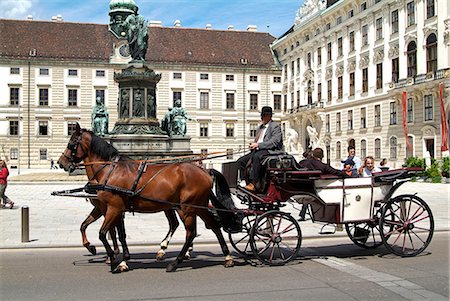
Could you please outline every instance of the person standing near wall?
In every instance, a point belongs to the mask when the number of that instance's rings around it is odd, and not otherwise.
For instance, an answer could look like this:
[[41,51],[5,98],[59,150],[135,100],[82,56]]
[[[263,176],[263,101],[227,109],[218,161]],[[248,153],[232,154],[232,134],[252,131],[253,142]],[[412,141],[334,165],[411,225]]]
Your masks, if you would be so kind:
[[1,203],[0,207],[3,208],[8,208],[8,204],[9,205],[9,209],[12,209],[14,206],[14,202],[13,202],[5,195],[5,191],[7,186],[7,178],[9,175],[9,171],[8,169],[5,161],[0,159],[0,199]]

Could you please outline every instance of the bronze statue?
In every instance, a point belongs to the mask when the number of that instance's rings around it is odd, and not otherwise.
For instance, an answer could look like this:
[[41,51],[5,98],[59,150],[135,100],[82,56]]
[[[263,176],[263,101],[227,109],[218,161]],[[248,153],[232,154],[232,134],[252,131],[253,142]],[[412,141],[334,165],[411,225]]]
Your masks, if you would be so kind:
[[171,128],[171,134],[174,135],[178,135],[185,136],[187,131],[186,122],[186,120],[193,120],[187,114],[184,108],[181,107],[181,100],[179,99],[175,101],[175,107],[172,109],[171,114],[171,121],[172,119]]
[[161,122],[161,129],[167,133],[169,135],[173,134],[172,133],[172,107],[168,107],[168,111],[165,115]]
[[133,110],[133,116],[136,117],[144,117],[144,97],[142,89],[137,89],[134,91]]
[[148,45],[148,23],[143,16],[138,14],[138,10],[137,6],[134,10],[134,14],[130,14],[126,19],[123,24],[123,26],[126,30],[126,37],[128,41],[129,49],[131,57],[135,61],[141,61],[145,60],[145,55],[147,51]]
[[122,91],[121,89],[120,107],[120,111],[119,118],[128,118],[129,116],[129,90],[125,89],[123,89]]
[[96,106],[94,106],[91,116],[92,122],[91,121],[92,130],[95,134],[101,136],[105,136],[108,132],[108,121],[109,115],[107,111],[107,109],[102,102],[100,97],[96,97]]
[[154,95],[152,90],[148,90],[147,105],[147,118],[151,118],[152,117],[156,118],[156,103]]

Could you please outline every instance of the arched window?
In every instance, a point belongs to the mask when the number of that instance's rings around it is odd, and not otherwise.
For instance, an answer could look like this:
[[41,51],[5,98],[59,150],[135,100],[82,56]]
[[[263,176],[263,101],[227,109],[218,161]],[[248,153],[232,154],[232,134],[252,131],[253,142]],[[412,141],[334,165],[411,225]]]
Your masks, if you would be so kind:
[[433,72],[437,71],[437,40],[436,35],[433,33],[428,36],[428,37],[426,41],[426,48],[427,68],[427,73],[429,72]]
[[414,77],[417,73],[417,59],[416,55],[417,49],[416,43],[413,41],[409,43],[407,47],[407,76],[410,77]]
[[375,146],[374,152],[375,158],[381,158],[381,141],[378,137],[376,140],[375,138],[374,148]]
[[337,141],[339,142],[336,142],[336,159],[340,160],[341,158],[341,142]]
[[389,141],[390,147],[390,158],[392,159],[396,159],[397,157],[397,138],[393,136],[394,137],[391,137]]
[[361,151],[360,149],[361,158],[365,158],[367,155],[367,144],[366,140],[362,139],[364,140],[361,140]]

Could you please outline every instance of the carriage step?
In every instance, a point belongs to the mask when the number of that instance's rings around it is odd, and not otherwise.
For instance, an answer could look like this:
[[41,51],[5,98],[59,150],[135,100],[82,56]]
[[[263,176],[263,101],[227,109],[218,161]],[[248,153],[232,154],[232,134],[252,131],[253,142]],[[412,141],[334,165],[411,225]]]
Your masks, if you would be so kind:
[[319,232],[320,235],[326,235],[335,234],[336,230],[337,230],[337,226],[334,224],[324,224]]

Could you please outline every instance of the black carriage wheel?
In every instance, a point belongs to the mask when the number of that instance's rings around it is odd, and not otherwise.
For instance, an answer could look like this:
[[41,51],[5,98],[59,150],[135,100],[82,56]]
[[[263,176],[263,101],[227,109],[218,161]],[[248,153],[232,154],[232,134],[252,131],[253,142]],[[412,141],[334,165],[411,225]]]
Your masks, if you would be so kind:
[[281,265],[285,264],[296,257],[299,252],[301,244],[302,236],[300,227],[297,221],[290,214],[278,211],[269,211],[258,217],[255,222],[250,234],[250,242],[253,253],[254,256],[264,264],[273,265]]
[[[373,220],[369,221],[350,223],[346,223],[345,226],[347,234],[354,244],[360,247],[368,249],[374,249],[378,247],[384,243],[381,237],[380,228],[379,222],[381,213],[381,209],[379,209]],[[391,224],[385,231],[386,233],[393,229],[393,227]]]
[[250,244],[250,233],[256,218],[256,216],[251,215],[249,216],[244,216],[242,223],[242,228],[241,232],[233,233],[228,233],[230,242],[234,249],[241,255],[248,257],[252,256],[252,252]]
[[[420,198],[414,195],[400,195],[388,201],[383,208],[380,220],[380,227],[382,239],[387,249],[398,256],[407,257],[415,256],[424,251],[429,244],[432,238],[434,230],[434,221],[432,213],[428,205]],[[391,227],[393,228],[388,231],[385,230]]]

